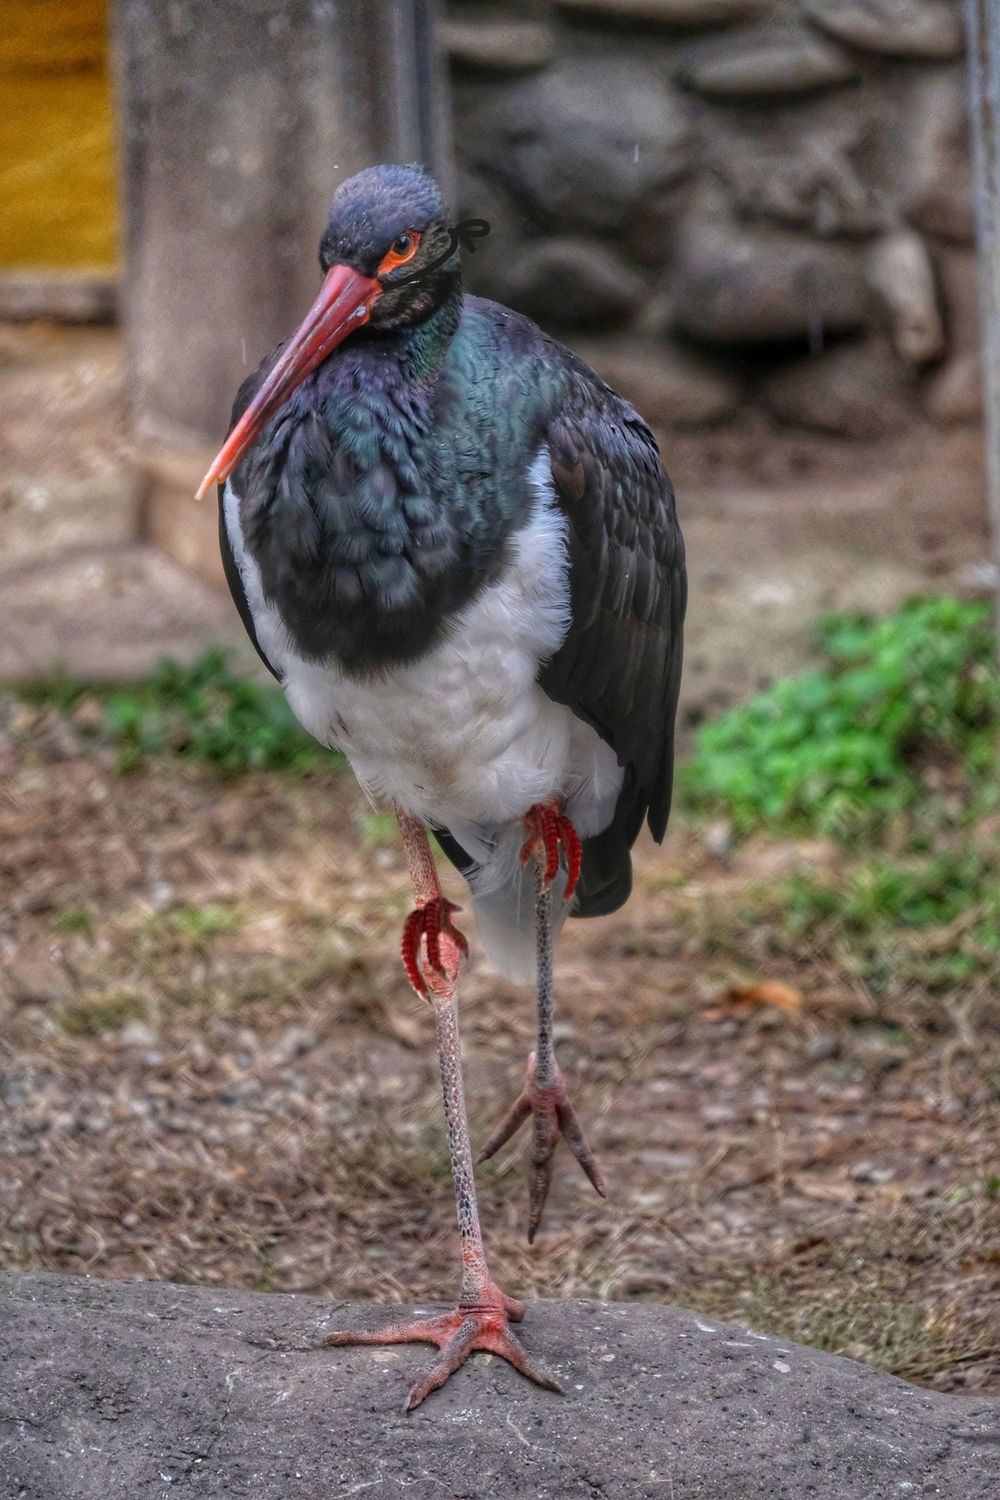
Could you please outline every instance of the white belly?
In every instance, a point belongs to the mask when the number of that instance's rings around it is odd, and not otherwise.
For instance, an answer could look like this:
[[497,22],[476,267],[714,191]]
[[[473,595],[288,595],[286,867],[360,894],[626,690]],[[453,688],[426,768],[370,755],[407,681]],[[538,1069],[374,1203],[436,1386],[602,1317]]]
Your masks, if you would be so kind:
[[538,498],[530,522],[514,538],[505,574],[455,617],[447,639],[416,663],[395,669],[377,681],[359,682],[332,665],[306,662],[299,656],[275,608],[264,600],[259,571],[243,545],[236,495],[226,489],[226,524],[263,651],[280,675],[290,705],[303,726],[324,744],[343,751],[369,796],[396,804],[428,823],[450,829],[475,854],[499,826],[520,818],[533,803],[562,797],[581,837],[598,831],[610,821],[623,776],[613,753],[592,728],[563,706],[552,703],[535,682],[540,662],[557,650],[568,628],[569,594],[565,523],[542,477],[549,473],[544,451],[530,475]]

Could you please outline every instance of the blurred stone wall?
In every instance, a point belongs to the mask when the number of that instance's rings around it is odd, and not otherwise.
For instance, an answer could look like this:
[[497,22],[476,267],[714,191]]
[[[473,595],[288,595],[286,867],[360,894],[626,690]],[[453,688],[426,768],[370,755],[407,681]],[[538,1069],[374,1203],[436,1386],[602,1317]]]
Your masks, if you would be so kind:
[[469,289],[519,307],[575,346],[658,426],[680,428],[727,423],[755,410],[775,426],[875,440],[917,424],[976,422],[980,413],[975,266],[961,10],[949,0],[572,0],[479,5],[457,0],[449,8],[445,37],[452,65],[461,213],[488,218],[493,232],[467,260]]

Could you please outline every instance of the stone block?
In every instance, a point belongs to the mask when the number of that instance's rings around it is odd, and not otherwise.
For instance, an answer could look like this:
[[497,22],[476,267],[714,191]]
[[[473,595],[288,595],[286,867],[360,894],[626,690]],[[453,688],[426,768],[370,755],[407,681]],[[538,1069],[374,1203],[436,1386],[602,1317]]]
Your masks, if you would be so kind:
[[509,21],[468,21],[457,20],[444,23],[441,29],[442,45],[453,63],[483,72],[505,74],[540,69],[550,62],[554,54],[554,38],[550,28],[540,23]]
[[692,338],[723,344],[742,344],[804,338],[857,329],[869,318],[871,294],[864,281],[861,252],[849,246],[825,243],[778,231],[755,233],[741,226],[696,221],[685,226],[672,275],[673,325]]
[[489,233],[475,242],[475,250],[463,253],[463,284],[467,292],[505,302],[511,270],[532,235],[532,228],[511,195],[481,173],[466,168],[459,171],[457,206],[460,218],[482,218],[490,225]]
[[837,45],[799,28],[778,27],[749,33],[741,32],[699,50],[682,70],[681,77],[691,88],[704,95],[732,98],[775,97],[794,95],[845,83],[857,76],[858,68],[851,56]]
[[944,349],[944,334],[937,296],[933,266],[924,241],[915,231],[899,230],[883,238],[871,251],[866,264],[866,278],[887,309],[894,344],[901,357],[916,366],[940,357]]
[[892,57],[945,60],[959,56],[963,49],[963,34],[958,12],[942,0],[806,0],[804,12],[815,24],[834,38],[860,50]]
[[214,488],[201,502],[195,499],[195,493],[214,456],[214,450],[146,446],[138,457],[144,478],[143,533],[146,540],[200,579],[223,591],[227,588],[219,549],[217,500]]
[[911,417],[914,392],[913,380],[885,340],[876,338],[859,343],[850,342],[816,356],[793,360],[765,381],[761,390],[761,402],[779,421],[846,438],[874,439],[905,427]]
[[[253,656],[233,605],[224,590],[209,587],[150,546],[135,545],[113,549],[81,550],[4,576],[1,581],[3,629],[0,633],[0,681],[51,679],[59,670],[76,677],[108,681],[130,680],[146,676],[163,657],[190,662],[210,646],[232,646],[247,663]],[[0,1463],[0,1483],[5,1477]]]
[[505,285],[511,305],[550,326],[579,327],[620,324],[637,309],[647,292],[645,281],[603,245],[572,238],[548,238],[525,248],[510,268]]
[[731,200],[744,220],[769,219],[789,227],[802,228],[822,238],[838,236],[865,236],[886,228],[891,214],[882,194],[862,177],[856,160],[871,136],[870,121],[859,114],[855,100],[839,95],[826,101],[829,107],[821,113],[811,108],[807,118],[797,111],[793,119],[768,117],[738,123],[729,117],[708,123],[706,155],[718,177],[727,187]]
[[610,54],[570,58],[543,72],[510,85],[470,116],[462,144],[469,163],[506,186],[541,225],[564,233],[572,229],[628,236],[628,221],[649,198],[670,187],[696,164],[696,141],[687,100],[669,88],[659,67],[653,62]]
[[118,278],[108,270],[44,270],[6,270],[0,273],[0,321],[17,322],[39,320],[72,323],[106,323],[115,321],[118,310]]
[[936,261],[941,288],[949,349],[950,353],[979,352],[981,345],[981,316],[978,256],[974,250],[950,247],[939,252]]
[[963,69],[935,70],[916,79],[903,105],[900,175],[902,192],[900,206],[908,221],[930,236],[956,243],[972,243],[975,227],[966,84]]
[[982,362],[978,351],[968,351],[957,355],[936,372],[925,392],[924,407],[933,420],[945,426],[979,422],[983,419]]
[[705,426],[734,415],[743,393],[740,380],[677,345],[631,336],[622,336],[598,340],[573,340],[573,349],[598,375],[635,406],[640,415],[653,427],[682,428]]
[[0,576],[15,567],[21,569],[83,549],[126,546],[135,540],[138,532],[138,495],[135,475],[125,468],[81,480],[52,476],[34,479],[12,478],[0,484]]
[[607,22],[630,22],[653,26],[684,28],[729,24],[758,14],[768,9],[768,0],[556,0],[557,5],[568,12],[582,14]]

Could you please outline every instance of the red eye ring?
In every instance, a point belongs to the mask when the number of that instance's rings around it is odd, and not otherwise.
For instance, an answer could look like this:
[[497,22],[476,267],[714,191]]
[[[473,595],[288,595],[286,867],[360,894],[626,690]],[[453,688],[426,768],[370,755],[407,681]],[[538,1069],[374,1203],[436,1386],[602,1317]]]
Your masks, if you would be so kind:
[[389,251],[383,258],[376,273],[379,277],[387,275],[399,266],[407,263],[413,259],[419,247],[421,236],[417,231],[406,231],[398,236]]

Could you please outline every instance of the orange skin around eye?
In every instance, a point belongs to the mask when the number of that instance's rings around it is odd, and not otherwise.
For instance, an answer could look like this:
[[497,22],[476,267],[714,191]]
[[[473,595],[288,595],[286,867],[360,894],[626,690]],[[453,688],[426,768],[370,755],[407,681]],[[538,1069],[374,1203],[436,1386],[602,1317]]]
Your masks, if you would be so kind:
[[410,231],[409,236],[412,242],[411,247],[405,254],[400,254],[394,250],[390,250],[383,259],[376,274],[379,277],[386,275],[398,267],[407,263],[413,259],[419,247],[421,237],[419,233]]

